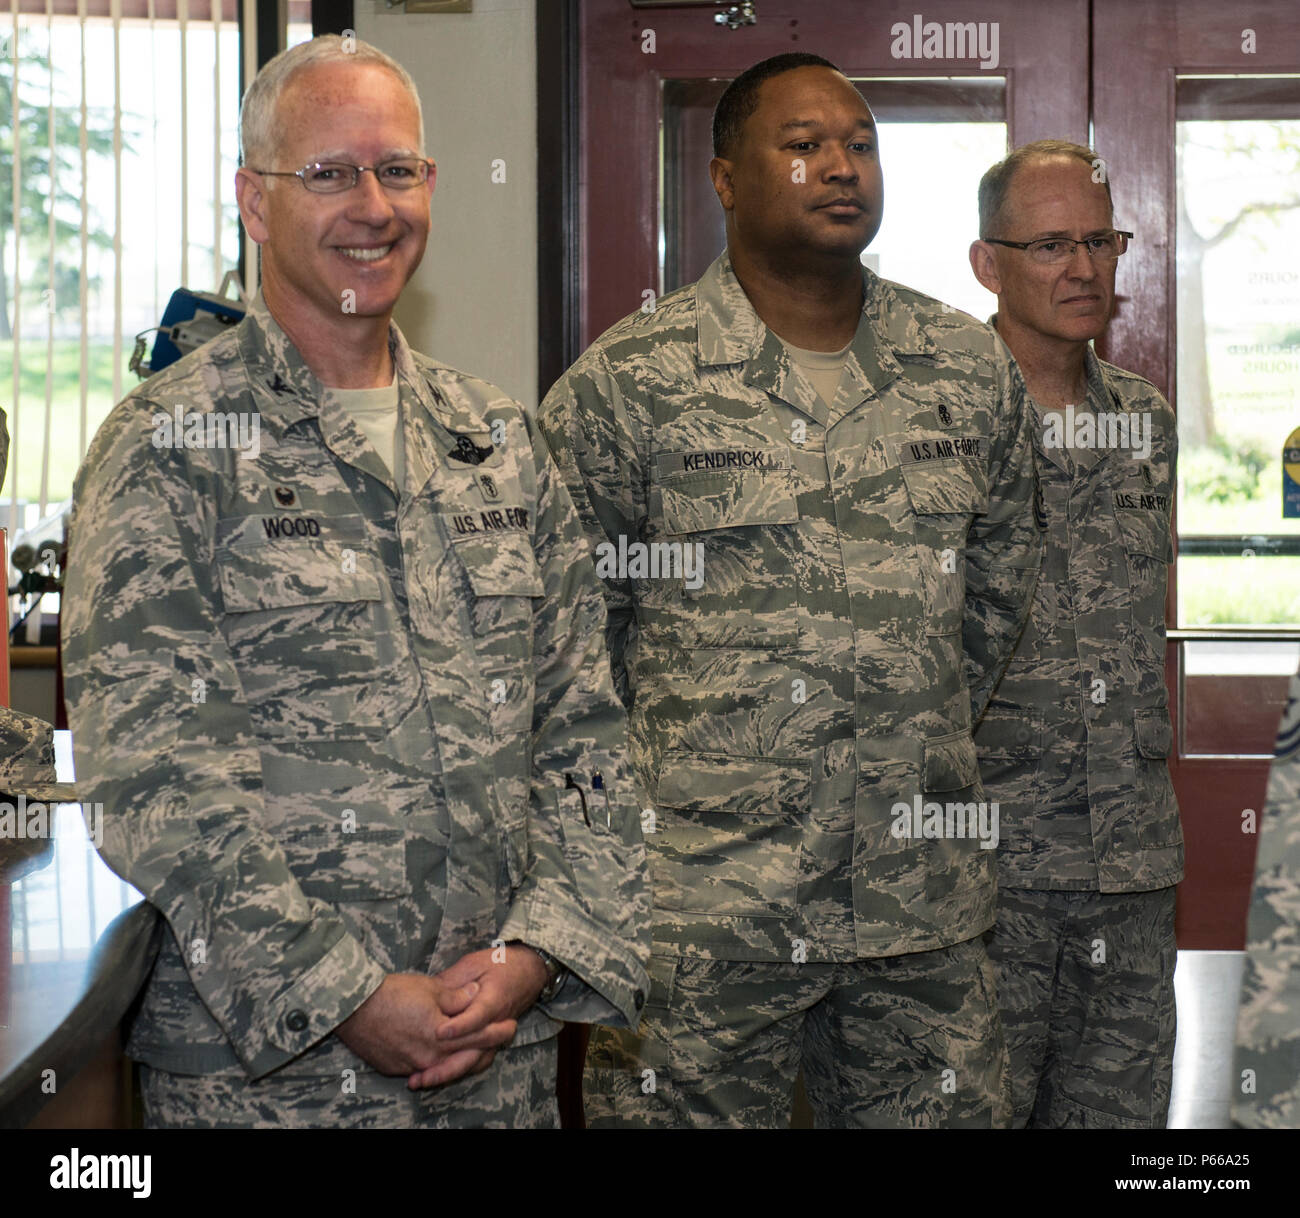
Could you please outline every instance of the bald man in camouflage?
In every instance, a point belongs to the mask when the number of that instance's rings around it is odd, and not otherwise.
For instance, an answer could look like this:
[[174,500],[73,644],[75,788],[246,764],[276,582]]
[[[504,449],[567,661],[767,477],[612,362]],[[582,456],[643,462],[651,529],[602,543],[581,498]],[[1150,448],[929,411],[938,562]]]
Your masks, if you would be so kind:
[[1011,1063],[1016,1127],[1163,1128],[1170,1096],[1174,1042],[1175,885],[1183,876],[1183,846],[1177,803],[1168,769],[1171,729],[1164,676],[1165,606],[1177,440],[1174,412],[1146,379],[1098,359],[1088,343],[1103,333],[1112,313],[1117,267],[1131,234],[1115,231],[1108,177],[1092,150],[1063,141],[1040,141],[1018,149],[986,173],[979,191],[980,239],[969,250],[975,275],[999,299],[994,323],[1026,379],[1047,534],[1046,550],[1028,626],[976,732],[985,788],[1001,809],[998,921],[990,939]]

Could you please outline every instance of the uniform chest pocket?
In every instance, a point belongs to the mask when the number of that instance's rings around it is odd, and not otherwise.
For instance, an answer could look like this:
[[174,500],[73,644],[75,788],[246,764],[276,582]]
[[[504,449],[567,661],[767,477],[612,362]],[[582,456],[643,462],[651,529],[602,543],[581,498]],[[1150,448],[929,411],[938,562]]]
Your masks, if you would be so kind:
[[383,584],[378,556],[353,544],[320,539],[234,544],[216,554],[216,571],[225,609],[221,627],[238,671],[254,727],[264,736],[309,739],[373,736],[388,730],[394,717],[393,702],[381,672],[395,661],[396,647],[383,612]]
[[536,601],[544,595],[544,584],[529,535],[519,530],[490,535],[480,535],[453,542],[453,549],[464,570],[471,592],[467,607],[474,646],[484,681],[484,702],[494,735],[529,732],[533,692],[533,614]]
[[802,852],[803,825],[811,809],[812,787],[810,762],[796,757],[742,757],[725,754],[672,751],[663,758],[655,793],[660,823],[649,843],[654,897],[656,908],[708,914],[787,917],[795,907]]
[[982,475],[965,460],[952,459],[905,463],[900,468],[911,509],[920,580],[925,594],[927,634],[933,636],[950,634],[961,629],[965,598],[965,550],[968,531],[974,515],[987,509]]
[[662,626],[681,645],[692,647],[781,648],[797,646],[799,633],[798,536],[799,512],[790,470],[747,471],[688,474],[666,480],[656,486],[664,539],[650,544],[663,547],[656,569],[669,575],[654,586],[655,554],[646,554],[652,586],[645,603],[663,608],[663,620],[647,615],[647,634]]

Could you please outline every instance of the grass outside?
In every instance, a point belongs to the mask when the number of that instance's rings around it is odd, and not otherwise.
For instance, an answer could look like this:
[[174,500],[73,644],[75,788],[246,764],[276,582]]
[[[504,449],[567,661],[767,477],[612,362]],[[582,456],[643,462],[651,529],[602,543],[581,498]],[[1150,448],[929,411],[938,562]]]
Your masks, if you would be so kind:
[[[4,502],[11,498],[13,479],[17,477],[18,498],[34,502],[39,499],[45,410],[46,343],[32,337],[21,343],[20,391],[17,411],[13,403],[6,407],[10,436],[14,434],[17,420],[20,448],[16,464],[12,455],[3,490]],[[69,497],[79,461],[80,345],[77,340],[54,340],[48,500],[51,505]],[[114,404],[113,397],[113,350],[111,342],[92,342],[88,347],[87,444]],[[9,402],[12,395],[13,351],[10,342],[0,344],[0,401]],[[140,382],[123,365],[122,390],[123,395]],[[131,352],[131,341],[124,341],[123,364]]]
[[[1186,627],[1225,625],[1244,626],[1293,626],[1300,621],[1300,557],[1242,556],[1181,556],[1178,561],[1179,624]],[[1300,519],[1284,519],[1281,514],[1282,492],[1281,452],[1265,461],[1249,494],[1215,499],[1205,495],[1197,485],[1188,486],[1188,476],[1205,467],[1205,453],[1179,464],[1178,528],[1181,534],[1215,534],[1244,537],[1261,534],[1300,535]],[[1239,478],[1245,466],[1220,459],[1222,466]]]
[[1251,626],[1293,626],[1300,621],[1300,557],[1239,557],[1195,556],[1178,559],[1178,586],[1180,603],[1180,625],[1188,628],[1218,625]]

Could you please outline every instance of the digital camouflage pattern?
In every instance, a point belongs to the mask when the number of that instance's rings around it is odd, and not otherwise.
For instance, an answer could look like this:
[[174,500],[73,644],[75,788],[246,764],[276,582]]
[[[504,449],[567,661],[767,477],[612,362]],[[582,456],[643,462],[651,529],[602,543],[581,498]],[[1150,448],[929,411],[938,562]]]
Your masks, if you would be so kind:
[[320,1077],[284,1077],[283,1071],[255,1080],[231,1074],[178,1075],[144,1066],[140,1073],[147,1128],[487,1128],[558,1128],[559,1116],[555,1090],[557,1040],[552,1038],[525,1045],[512,1045],[498,1051],[490,1071],[467,1076],[440,1087],[410,1091],[404,1077],[387,1077],[373,1072]]
[[[637,790],[625,753],[625,715],[611,685],[603,639],[604,609],[578,520],[528,415],[494,387],[414,353],[391,328],[410,479],[398,496],[380,459],[331,392],[320,385],[258,298],[241,324],[135,389],[101,426],[77,479],[62,634],[79,788],[105,808],[104,859],[160,909],[172,930],[145,994],[127,1051],[153,1068],[185,1074],[323,1076],[369,1069],[330,1033],[393,971],[435,972],[496,939],[524,941],[552,953],[574,973],[546,1009],[557,1019],[635,1024],[647,984],[648,907]],[[220,412],[250,416],[258,425],[256,448],[158,446],[163,420],[180,408],[205,420]],[[600,772],[606,796],[588,828],[564,781],[570,771],[586,786]],[[558,1026],[535,1007],[520,1022],[517,1045],[548,1038]]]
[[[1087,400],[1078,410],[1049,412],[1028,396],[1046,527],[1046,551],[1027,627],[975,733],[985,791],[999,805],[999,919],[989,938],[1013,1076],[1014,1126],[1150,1128],[1166,1124],[1174,1045],[1175,883],[1183,877],[1183,847],[1177,804],[1167,766],[1172,737],[1164,673],[1166,566],[1173,559],[1170,525],[1177,443],[1175,416],[1159,392],[1145,379],[1106,363],[1086,349]],[[1124,415],[1128,426],[1107,440],[1149,438],[1150,453],[1097,443],[1096,423]],[[1092,446],[1062,445],[1065,433]],[[1134,414],[1144,421],[1138,434],[1130,426]]]
[[1167,765],[1172,736],[1165,679],[1165,604],[1177,443],[1175,415],[1158,391],[1145,379],[1099,360],[1087,349],[1088,412],[1143,416],[1150,421],[1150,456],[1140,459],[1130,448],[1060,448],[1044,442],[1054,431],[1043,407],[1028,397],[1047,528],[1045,555],[1027,627],[975,733],[985,791],[999,806],[1001,839],[997,854],[1002,887],[1136,893],[1176,884],[1183,876],[1183,844],[1177,804]]
[[1175,930],[1175,889],[1171,886],[1149,892],[1118,893],[999,888],[997,924],[987,937],[1011,1067],[1014,1128],[1164,1128],[1167,1120],[1176,1029],[1174,975],[1177,953]]
[[1237,1054],[1232,1115],[1238,1125],[1263,1128],[1300,1128],[1300,858],[1300,672],[1291,678],[1288,703],[1279,731],[1269,776],[1266,807],[1262,820],[1249,918],[1242,995],[1237,1024]]
[[57,783],[54,749],[54,729],[50,724],[34,716],[10,707],[0,706],[0,800],[11,803],[23,795],[28,802],[52,803],[77,799],[74,785]]
[[684,957],[655,957],[651,964],[652,988],[638,1033],[595,1031],[587,1056],[584,1096],[588,1127],[778,1128],[788,1126],[795,1080],[801,1067],[816,1128],[1005,1128],[1011,1112],[1004,1040],[997,1014],[992,967],[979,937],[943,949],[830,964],[753,962]]
[[771,961],[835,961],[926,951],[978,935],[993,921],[993,855],[975,840],[894,837],[894,804],[916,796],[963,802],[982,798],[970,725],[992,690],[1025,620],[1040,556],[1030,436],[1018,376],[993,331],[964,314],[864,270],[865,307],[835,402],[828,407],[752,308],[723,253],[703,278],[621,321],[598,340],[550,391],[538,415],[599,559],[601,545],[701,544],[703,585],[691,590],[684,578],[637,578],[633,568],[605,579],[613,679],[630,707],[634,761],[657,817],[646,842],[651,857],[655,953]]

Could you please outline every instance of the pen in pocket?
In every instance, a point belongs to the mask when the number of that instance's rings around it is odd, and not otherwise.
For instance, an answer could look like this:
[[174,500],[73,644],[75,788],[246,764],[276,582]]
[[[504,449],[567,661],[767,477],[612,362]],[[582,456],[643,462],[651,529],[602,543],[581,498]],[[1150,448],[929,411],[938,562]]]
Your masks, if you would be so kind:
[[591,821],[588,812],[587,802],[584,790],[574,779],[572,773],[565,773],[565,789],[573,789],[578,792],[581,804],[584,821],[589,828],[591,827]]
[[608,795],[608,793],[605,788],[601,772],[597,770],[592,773],[592,787],[593,791],[600,791],[604,797],[607,817],[607,827],[612,827],[612,818]]

